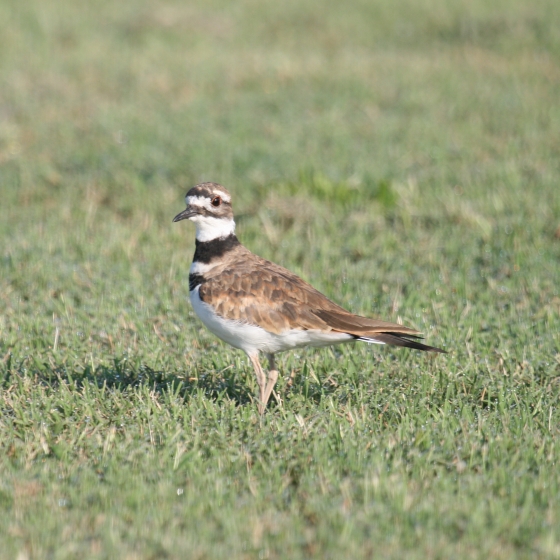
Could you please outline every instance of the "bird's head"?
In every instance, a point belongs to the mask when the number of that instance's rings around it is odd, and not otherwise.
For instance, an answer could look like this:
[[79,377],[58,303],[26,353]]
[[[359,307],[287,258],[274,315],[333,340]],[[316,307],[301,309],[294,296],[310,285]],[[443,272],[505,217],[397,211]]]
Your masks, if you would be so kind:
[[234,233],[235,225],[231,203],[231,195],[224,187],[216,183],[207,182],[196,185],[187,192],[185,199],[187,207],[173,219],[173,223],[186,219],[193,221],[196,225],[196,237],[199,242],[206,242],[218,238],[226,237]]

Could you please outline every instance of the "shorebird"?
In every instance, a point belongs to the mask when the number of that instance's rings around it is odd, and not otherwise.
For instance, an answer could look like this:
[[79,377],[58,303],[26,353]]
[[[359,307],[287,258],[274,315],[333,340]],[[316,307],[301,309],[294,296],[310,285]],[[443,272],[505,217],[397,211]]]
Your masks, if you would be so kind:
[[[425,351],[444,353],[442,349],[420,343],[421,334],[416,330],[397,324],[356,315],[339,306],[289,270],[256,255],[241,244],[235,234],[235,226],[230,193],[222,186],[216,183],[206,182],[195,186],[186,193],[186,209],[178,214],[172,221],[190,220],[196,224],[196,247],[189,275],[189,290],[192,307],[205,326],[220,339],[246,353],[254,369],[259,389],[258,412],[263,415],[278,377],[275,361],[275,353],[305,346],[319,347],[355,341],[404,347]],[[260,353],[267,354],[269,363],[268,376],[264,372],[259,360]]]

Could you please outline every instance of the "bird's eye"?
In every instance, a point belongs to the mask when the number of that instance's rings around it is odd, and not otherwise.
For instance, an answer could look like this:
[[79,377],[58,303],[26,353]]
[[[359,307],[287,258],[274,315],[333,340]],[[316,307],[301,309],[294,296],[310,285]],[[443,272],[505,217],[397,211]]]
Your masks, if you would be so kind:
[[218,207],[221,203],[222,202],[220,197],[218,195],[211,200],[211,204],[215,207]]

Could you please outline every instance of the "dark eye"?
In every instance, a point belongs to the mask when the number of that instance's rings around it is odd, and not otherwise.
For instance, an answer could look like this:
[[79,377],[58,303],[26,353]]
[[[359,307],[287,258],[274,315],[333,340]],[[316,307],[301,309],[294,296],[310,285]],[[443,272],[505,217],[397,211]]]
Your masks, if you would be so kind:
[[218,207],[221,203],[222,202],[220,197],[218,195],[211,200],[211,204],[215,207]]

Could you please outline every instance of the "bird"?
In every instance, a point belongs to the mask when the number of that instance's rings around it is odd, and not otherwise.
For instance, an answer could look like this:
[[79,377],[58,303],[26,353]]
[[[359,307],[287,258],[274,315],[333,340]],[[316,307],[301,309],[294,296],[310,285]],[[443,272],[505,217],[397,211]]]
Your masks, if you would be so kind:
[[[335,303],[298,276],[285,268],[258,256],[242,245],[235,234],[235,224],[230,192],[219,183],[205,182],[194,186],[185,195],[186,208],[174,217],[173,223],[188,219],[196,225],[195,251],[189,274],[189,296],[194,311],[209,331],[228,344],[245,352],[253,366],[258,386],[258,412],[263,415],[279,375],[275,360],[276,353],[307,346],[319,347],[357,341],[410,348],[429,352],[446,353],[443,349],[426,345],[419,341],[422,337],[419,331],[402,325],[353,314]],[[268,374],[263,370],[259,357],[262,353],[268,357]]]

